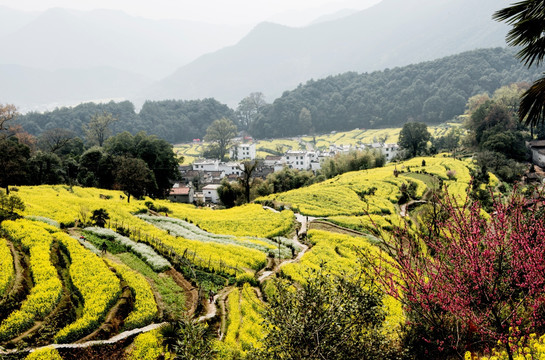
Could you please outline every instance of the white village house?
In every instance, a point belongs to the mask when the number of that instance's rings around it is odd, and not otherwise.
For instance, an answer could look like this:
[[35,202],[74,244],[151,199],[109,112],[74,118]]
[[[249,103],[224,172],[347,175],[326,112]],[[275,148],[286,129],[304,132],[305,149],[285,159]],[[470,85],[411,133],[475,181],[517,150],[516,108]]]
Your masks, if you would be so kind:
[[216,204],[220,203],[218,192],[218,188],[222,185],[218,184],[210,184],[203,187],[202,191],[205,203],[206,202],[210,202]]
[[545,140],[535,140],[527,143],[527,145],[531,152],[532,158],[532,162],[542,168],[545,168]]
[[242,160],[254,160],[256,157],[256,143],[240,143],[232,146],[230,150],[230,155],[229,155],[231,159]]

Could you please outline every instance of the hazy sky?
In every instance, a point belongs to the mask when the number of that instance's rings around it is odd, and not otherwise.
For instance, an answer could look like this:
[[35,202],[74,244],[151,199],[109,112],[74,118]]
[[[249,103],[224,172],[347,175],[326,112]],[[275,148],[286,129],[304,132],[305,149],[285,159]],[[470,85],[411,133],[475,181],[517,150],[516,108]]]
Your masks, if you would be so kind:
[[54,7],[58,7],[82,10],[88,10],[101,8],[122,10],[132,15],[155,19],[166,18],[171,18],[228,24],[254,24],[266,20],[272,20],[289,25],[303,25],[319,16],[347,8],[361,10],[381,1],[379,0],[239,0],[103,0],[0,0],[0,4],[11,8],[23,10],[43,10]]

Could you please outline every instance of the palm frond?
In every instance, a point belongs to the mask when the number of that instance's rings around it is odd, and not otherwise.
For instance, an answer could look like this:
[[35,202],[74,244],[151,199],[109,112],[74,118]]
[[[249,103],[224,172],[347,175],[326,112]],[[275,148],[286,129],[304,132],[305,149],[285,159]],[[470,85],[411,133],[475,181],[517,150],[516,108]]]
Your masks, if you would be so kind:
[[493,18],[498,21],[504,21],[512,26],[506,37],[507,43],[512,46],[521,46],[522,48],[517,55],[528,67],[534,64],[539,65],[545,58],[545,39],[544,35],[545,27],[545,6],[543,0],[524,0],[494,13]]
[[534,82],[532,85],[521,97],[518,114],[519,120],[527,125],[534,127],[545,120],[545,77]]

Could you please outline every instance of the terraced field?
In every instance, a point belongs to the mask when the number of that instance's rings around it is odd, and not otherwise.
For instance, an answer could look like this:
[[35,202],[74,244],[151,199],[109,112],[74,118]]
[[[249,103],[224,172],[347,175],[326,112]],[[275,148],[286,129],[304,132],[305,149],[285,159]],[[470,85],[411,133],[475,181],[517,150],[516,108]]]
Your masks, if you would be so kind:
[[[425,201],[428,191],[442,181],[452,193],[463,196],[469,182],[469,162],[438,156],[415,159],[377,169],[348,173],[315,185],[259,199],[259,203],[290,208],[281,212],[263,208],[262,204],[252,204],[228,210],[213,210],[149,199],[127,202],[122,193],[115,191],[63,186],[20,187],[16,192],[27,205],[21,219],[0,223],[4,236],[0,242],[0,345],[8,347],[33,347],[51,344],[78,343],[109,338],[131,329],[153,329],[146,326],[182,316],[209,318],[220,334],[215,346],[225,359],[243,357],[251,349],[259,346],[265,330],[261,327],[263,303],[261,291],[269,286],[266,279],[258,289],[257,277],[266,271],[269,279],[276,275],[298,282],[304,282],[306,269],[324,266],[332,273],[359,269],[357,249],[366,249],[372,253],[381,251],[372,236],[349,235],[320,230],[310,230],[307,234],[307,249],[296,257],[301,248],[293,239],[295,226],[294,211],[310,217],[319,217],[332,224],[365,232],[379,227],[387,231],[402,223],[400,200],[403,188],[412,188],[411,199]],[[160,331],[144,331],[125,352],[125,358],[155,358],[164,351]],[[399,304],[388,297],[383,304],[388,312],[385,331],[393,336],[403,317]],[[105,209],[110,217],[105,228],[91,227],[90,214],[97,209]],[[168,217],[147,212],[146,201],[151,201],[155,207],[168,207]],[[49,358],[62,357],[69,349],[42,350]],[[210,290],[216,293],[216,303],[209,303],[206,296]],[[38,351],[28,357],[38,358]],[[498,182],[493,176],[491,186]]]

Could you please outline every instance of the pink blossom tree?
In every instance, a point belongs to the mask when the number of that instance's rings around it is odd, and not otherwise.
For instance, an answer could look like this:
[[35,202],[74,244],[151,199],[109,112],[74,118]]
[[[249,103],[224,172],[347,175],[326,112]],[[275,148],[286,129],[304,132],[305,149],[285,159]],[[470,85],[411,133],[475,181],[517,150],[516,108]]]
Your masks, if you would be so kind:
[[[494,199],[493,211],[489,216],[484,213],[478,203],[453,198],[447,194],[437,201],[446,215],[435,224],[431,221],[427,224],[428,230],[415,233],[407,226],[396,229],[384,244],[389,257],[383,256],[380,262],[367,257],[368,263],[374,263],[381,282],[391,295],[402,302],[409,318],[416,322],[411,326],[422,326],[436,335],[423,340],[440,352],[448,348],[461,356],[466,347],[484,347],[500,341],[505,345],[509,359],[513,359],[513,345],[509,343],[509,338],[523,339],[543,325],[545,318],[545,226],[541,197],[526,198],[516,191],[506,200]],[[437,337],[439,328],[445,330]]]

